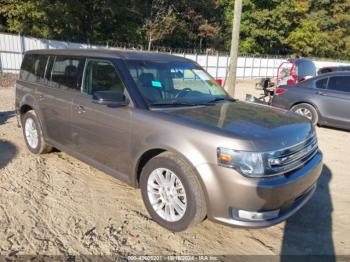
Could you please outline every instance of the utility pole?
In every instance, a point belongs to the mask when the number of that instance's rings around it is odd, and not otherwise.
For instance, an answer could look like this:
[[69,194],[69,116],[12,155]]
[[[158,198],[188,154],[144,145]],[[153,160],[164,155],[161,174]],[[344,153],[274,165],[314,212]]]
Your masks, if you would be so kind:
[[244,0],[234,0],[235,4],[234,5],[234,13],[232,29],[232,36],[230,54],[230,62],[229,69],[228,78],[225,84],[225,90],[233,97],[235,93],[236,77],[237,68],[237,64],[239,48],[239,41],[240,27],[242,8],[242,1]]

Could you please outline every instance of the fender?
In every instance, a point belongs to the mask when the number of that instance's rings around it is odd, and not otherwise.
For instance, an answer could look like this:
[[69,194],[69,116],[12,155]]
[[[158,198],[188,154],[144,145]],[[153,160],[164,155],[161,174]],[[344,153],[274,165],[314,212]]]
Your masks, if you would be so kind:
[[47,136],[46,128],[44,124],[43,126],[42,119],[42,117],[40,109],[36,99],[35,98],[32,94],[26,93],[21,99],[19,103],[19,106],[18,111],[21,112],[22,107],[28,105],[26,106],[30,106],[36,112],[38,119],[40,125],[43,133],[44,138],[48,137]]
[[199,151],[197,147],[188,140],[184,139],[181,137],[174,137],[173,135],[161,134],[155,134],[146,138],[143,143],[142,150],[140,150],[135,154],[137,161],[134,162],[134,170],[137,169],[137,165],[141,156],[146,152],[153,149],[161,149],[173,152],[181,156],[186,160],[193,166],[195,167],[199,165],[207,162],[207,161],[203,153]]
[[19,109],[20,109],[25,105],[27,105],[31,107],[35,110],[37,111],[38,105],[36,101],[36,100],[32,94],[28,94],[28,93],[24,95],[21,99],[19,103]]
[[[187,140],[182,137],[174,137],[173,134],[158,134],[153,134],[147,137],[142,142],[143,145],[141,150],[139,150],[133,154],[135,156],[135,160],[133,163],[132,172],[132,176],[131,180],[134,185],[138,188],[138,167],[140,163],[141,157],[147,152],[151,150],[158,149],[174,153],[180,157],[190,165],[193,166],[198,179],[200,181],[204,194],[207,199],[207,194],[205,185],[203,180],[197,171],[196,167],[207,162],[203,152],[199,151],[197,147],[188,140]],[[133,149],[141,147],[135,146]]]

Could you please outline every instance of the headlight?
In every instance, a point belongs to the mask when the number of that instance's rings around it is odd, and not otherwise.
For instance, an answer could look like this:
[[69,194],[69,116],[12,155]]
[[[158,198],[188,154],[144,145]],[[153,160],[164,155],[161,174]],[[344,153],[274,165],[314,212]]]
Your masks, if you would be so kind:
[[264,174],[264,169],[263,158],[261,153],[252,152],[240,151],[224,148],[217,148],[217,154],[218,164],[227,167],[232,168],[244,175],[254,177],[262,177]]

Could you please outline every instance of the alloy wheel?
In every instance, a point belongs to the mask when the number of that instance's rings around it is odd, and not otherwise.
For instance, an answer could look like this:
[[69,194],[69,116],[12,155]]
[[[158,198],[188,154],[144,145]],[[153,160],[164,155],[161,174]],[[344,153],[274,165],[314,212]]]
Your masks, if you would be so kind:
[[148,179],[147,185],[147,189],[148,197],[153,208],[156,213],[163,219],[169,222],[175,222],[180,220],[184,215],[186,211],[187,205],[187,199],[185,189],[182,183],[179,178],[175,173],[168,169],[164,168],[156,168],[150,175]]
[[301,115],[311,120],[312,120],[312,113],[309,109],[305,108],[299,108],[294,112]]

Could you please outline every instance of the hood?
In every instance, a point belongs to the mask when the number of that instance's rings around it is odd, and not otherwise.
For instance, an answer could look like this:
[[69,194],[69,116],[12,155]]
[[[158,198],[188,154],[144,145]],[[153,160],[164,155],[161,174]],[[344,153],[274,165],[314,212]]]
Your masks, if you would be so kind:
[[315,132],[312,123],[307,119],[294,113],[271,107],[249,103],[236,101],[234,102],[218,103],[218,104],[192,108],[184,108],[167,111],[166,113],[177,117],[200,128],[208,128],[215,132],[223,132],[227,135],[231,136],[236,139],[247,140],[254,144],[256,150],[262,150],[266,151],[279,149],[295,145],[305,140]]

